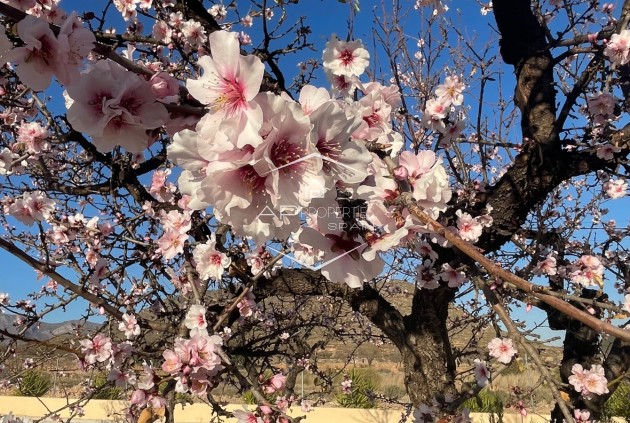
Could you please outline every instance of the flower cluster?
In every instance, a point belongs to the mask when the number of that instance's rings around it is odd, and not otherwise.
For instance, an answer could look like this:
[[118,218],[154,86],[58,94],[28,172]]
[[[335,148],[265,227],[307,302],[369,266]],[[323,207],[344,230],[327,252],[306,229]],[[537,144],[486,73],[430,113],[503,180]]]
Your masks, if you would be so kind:
[[569,383],[573,386],[576,391],[581,393],[587,399],[592,397],[592,395],[602,395],[609,392],[607,385],[604,368],[600,365],[592,365],[590,370],[586,370],[579,364],[574,364],[571,370],[572,375],[568,379]]
[[585,287],[594,286],[592,285],[603,286],[603,274],[604,268],[599,258],[592,255],[582,255],[575,264],[572,265],[572,270],[569,274],[571,281],[576,284]]
[[0,31],[0,46],[6,46],[0,49],[0,63],[12,62],[17,65],[16,72],[22,82],[35,91],[40,91],[45,89],[49,86],[53,75],[62,84],[68,86],[76,82],[79,77],[79,66],[91,51],[95,42],[95,38],[92,32],[84,27],[74,13],[64,21],[57,35],[53,33],[47,21],[28,15],[17,24],[18,35],[25,45],[7,50],[10,44],[3,30]]
[[210,336],[199,331],[188,339],[176,338],[173,349],[166,349],[162,355],[164,359],[162,370],[175,377],[177,382],[176,391],[182,393],[191,393],[202,397],[214,385],[216,376],[223,367],[218,353],[223,343],[222,338],[216,335]]
[[[213,57],[205,56],[200,59],[203,75],[186,83],[190,94],[211,108],[193,130],[179,131],[168,149],[169,158],[184,169],[179,179],[180,190],[190,197],[189,208],[203,209],[211,205],[218,220],[232,226],[237,235],[247,237],[260,247],[271,238],[295,240],[294,249],[302,264],[320,261],[329,263],[321,270],[325,277],[357,287],[380,273],[384,264],[377,254],[400,244],[410,233],[413,219],[400,208],[390,205],[399,193],[385,163],[377,156],[368,152],[366,143],[374,142],[395,154],[402,146],[402,137],[391,129],[391,111],[401,103],[397,89],[376,83],[357,84],[363,95],[359,100],[336,100],[325,90],[306,85],[301,91],[298,103],[272,93],[258,93],[262,79],[263,65],[257,58],[241,56],[235,33],[220,31],[209,36]],[[452,196],[445,170],[433,152],[421,152],[417,155],[405,151],[398,160],[401,176],[413,186],[415,200],[435,218]],[[333,75],[358,78],[368,64],[359,44],[343,43],[335,38],[330,41],[324,56],[325,65]],[[205,245],[196,247],[197,270],[206,277],[219,277],[228,262],[226,257]],[[365,202],[363,207],[345,206],[336,194],[351,186],[359,199]],[[458,102],[458,94],[445,89],[445,95]],[[210,255],[199,263],[202,253]],[[253,265],[259,262],[248,256]],[[304,217],[308,227],[302,226]]]

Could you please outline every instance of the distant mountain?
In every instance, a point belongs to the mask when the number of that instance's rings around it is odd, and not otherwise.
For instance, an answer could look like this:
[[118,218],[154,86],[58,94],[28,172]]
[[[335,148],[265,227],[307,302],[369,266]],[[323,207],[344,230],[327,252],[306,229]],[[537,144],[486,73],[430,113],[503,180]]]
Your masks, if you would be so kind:
[[[79,330],[83,333],[96,330],[102,325],[91,322],[85,322],[81,320],[69,320],[64,322],[54,323],[39,322],[28,329],[24,335],[27,338],[41,341],[52,340],[50,339],[66,336],[75,336]],[[0,330],[13,334],[19,333],[23,327],[15,324],[19,316],[8,314],[0,314]]]

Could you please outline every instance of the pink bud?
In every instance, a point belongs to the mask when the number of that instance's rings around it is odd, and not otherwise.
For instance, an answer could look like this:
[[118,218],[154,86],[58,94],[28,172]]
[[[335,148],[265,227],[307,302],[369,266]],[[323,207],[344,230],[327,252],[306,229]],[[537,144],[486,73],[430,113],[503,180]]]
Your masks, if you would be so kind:
[[592,43],[596,43],[598,35],[598,32],[596,32],[587,35],[588,41]]
[[526,308],[526,312],[530,312],[531,311],[533,306],[532,305],[531,303],[527,303]]
[[394,171],[394,175],[397,179],[402,180],[403,180],[407,179],[408,175],[408,170],[404,167],[402,166],[398,166]]
[[135,390],[132,395],[130,403],[133,405],[137,405],[140,409],[141,408],[145,406],[147,400],[145,392],[142,390]]
[[258,407],[260,408],[260,409],[263,414],[268,415],[272,414],[273,412],[272,408],[266,405],[262,405]]
[[179,91],[179,84],[178,80],[173,77],[165,72],[159,72],[151,77],[150,82],[152,90],[158,99],[162,99],[168,97],[177,95]]

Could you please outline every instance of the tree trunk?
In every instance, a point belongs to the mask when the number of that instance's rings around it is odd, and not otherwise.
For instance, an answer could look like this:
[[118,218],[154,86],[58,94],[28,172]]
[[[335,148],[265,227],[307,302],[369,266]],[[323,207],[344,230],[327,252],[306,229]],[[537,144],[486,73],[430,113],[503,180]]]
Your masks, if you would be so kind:
[[417,290],[414,296],[411,314],[405,317],[405,343],[400,349],[403,360],[406,387],[412,403],[416,407],[422,404],[430,405],[434,398],[443,403],[445,394],[455,394],[455,362],[452,352],[447,328],[448,306],[453,297],[453,290],[444,287],[433,290]]

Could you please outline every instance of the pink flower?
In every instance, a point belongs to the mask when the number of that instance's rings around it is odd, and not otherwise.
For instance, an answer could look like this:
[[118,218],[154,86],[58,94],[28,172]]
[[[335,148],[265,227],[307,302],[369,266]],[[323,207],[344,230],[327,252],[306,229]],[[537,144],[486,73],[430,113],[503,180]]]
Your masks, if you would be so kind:
[[544,274],[551,275],[556,275],[557,273],[556,262],[556,258],[550,254],[543,260],[538,262],[536,266],[532,271],[533,274],[538,275]]
[[55,201],[46,197],[45,193],[38,191],[24,193],[21,199],[17,199],[9,206],[8,210],[9,214],[17,219],[24,224],[31,225],[38,221],[48,221],[55,209]]
[[470,214],[461,212],[461,210],[457,210],[456,215],[458,216],[457,223],[458,233],[461,238],[465,240],[473,243],[477,242],[480,236],[482,235],[483,227],[476,218],[472,218]]
[[485,361],[478,359],[474,359],[474,373],[476,381],[478,386],[483,387],[488,385],[490,377],[490,372]]
[[157,102],[148,82],[137,75],[108,60],[100,60],[93,65],[88,72],[82,75],[78,83],[67,87],[68,94],[71,100],[67,115],[69,121],[74,128],[91,136],[93,142],[99,151],[109,152],[118,144],[131,153],[140,153],[149,146],[150,139],[146,131],[162,126],[169,117],[163,104]]
[[505,364],[509,364],[513,357],[518,351],[513,347],[511,339],[503,338],[495,338],[489,342],[488,347],[490,356],[496,358],[500,362]]
[[590,412],[587,410],[575,409],[574,412],[574,416],[576,423],[590,423]]
[[437,131],[443,131],[445,127],[445,124],[443,120],[447,115],[449,111],[450,105],[444,102],[439,99],[431,99],[426,102],[425,110],[423,114],[422,121],[423,125],[432,130]]
[[164,259],[167,260],[173,259],[176,256],[183,253],[184,245],[189,236],[186,233],[182,234],[180,232],[171,229],[166,231],[160,239],[158,239],[157,243],[159,247],[159,251]]
[[[264,71],[264,65],[256,56],[240,56],[240,48],[237,34],[224,31],[217,31],[210,35],[210,45],[212,56],[202,56],[198,62],[203,71],[202,76],[196,80],[190,79],[185,83],[191,95],[204,104],[210,105],[212,112],[226,118],[234,118],[239,129],[236,133],[242,133],[243,139],[256,136],[261,123],[260,108],[252,101],[259,91]],[[245,141],[235,143],[240,148],[245,145]]]
[[630,30],[624,29],[618,34],[613,34],[608,42],[604,51],[604,55],[609,57],[610,61],[619,65],[623,65],[629,62],[630,42]]
[[151,88],[157,99],[164,100],[170,97],[175,97],[173,100],[176,101],[177,99],[175,96],[177,96],[180,88],[178,80],[166,72],[159,72],[153,75],[149,81]]
[[451,267],[447,262],[442,265],[442,271],[439,275],[442,280],[446,282],[450,288],[457,288],[466,281],[466,277],[465,273],[457,270]]
[[607,196],[612,199],[616,199],[621,198],[625,196],[628,188],[628,185],[626,181],[622,179],[616,179],[618,180],[611,179],[604,184],[603,188]]
[[204,330],[207,328],[206,311],[205,307],[199,304],[190,306],[190,307],[186,315],[184,324],[189,330],[194,331]]
[[239,311],[240,316],[244,318],[252,316],[257,309],[257,305],[255,300],[255,296],[249,291],[246,296],[237,303],[237,307]]
[[448,177],[444,168],[438,160],[433,152],[424,150],[415,155],[410,152],[403,152],[400,154],[399,165],[406,169],[408,176],[407,180],[413,186],[413,196],[417,201],[420,206],[424,208],[426,212],[434,218],[438,216],[439,212],[446,210],[446,203],[451,199],[451,192],[448,183]]
[[125,313],[122,317],[122,322],[119,323],[118,329],[124,332],[127,339],[130,339],[140,334],[141,330],[134,315]]
[[574,364],[571,370],[572,374],[568,379],[569,383],[573,386],[576,391],[581,393],[587,399],[591,398],[593,394],[598,395],[602,395],[608,393],[607,382],[604,369],[601,365],[592,365],[590,370],[586,371],[580,364]]
[[341,383],[342,392],[345,394],[350,394],[352,391],[352,378],[351,380],[348,376],[344,376],[344,380]]
[[270,394],[280,391],[284,390],[286,382],[287,377],[280,373],[274,375],[270,378],[265,381],[263,385],[263,389],[265,393]]
[[193,45],[201,45],[205,44],[207,38],[205,29],[201,23],[194,20],[188,20],[182,24],[181,33],[183,35],[187,42]]
[[596,154],[597,157],[604,160],[612,160],[615,154],[620,152],[621,148],[608,143],[606,143],[597,147]]
[[242,410],[236,410],[232,412],[233,416],[237,419],[237,423],[263,423],[263,420],[259,417],[258,417],[253,413],[248,410],[240,411]]
[[599,94],[589,97],[587,101],[587,109],[589,114],[593,116],[593,119],[596,124],[603,124],[614,115],[614,109],[617,101],[611,93],[605,92],[600,92]]
[[[630,312],[630,294],[626,294],[624,297],[624,302],[623,307],[626,311]],[[1,299],[1,296],[0,298]],[[1,304],[1,301],[0,302]]]
[[327,43],[323,53],[323,65],[325,70],[337,76],[344,76],[346,77],[359,76],[363,73],[369,64],[369,60],[370,56],[368,52],[362,45],[361,40],[346,42],[341,41],[333,34]]
[[212,279],[218,281],[220,281],[225,269],[230,266],[231,260],[227,255],[221,252],[217,251],[214,247],[215,242],[213,233],[212,239],[206,243],[197,245],[193,251],[193,255],[195,263],[195,267],[199,275],[202,280]]
[[584,255],[572,266],[574,270],[569,274],[571,281],[584,287],[595,285],[602,286],[603,282],[603,273],[604,269],[602,263],[596,256],[588,255]]
[[320,228],[325,228],[324,234],[312,228],[304,228],[299,237],[299,243],[309,246],[323,253],[321,272],[328,280],[341,283],[345,282],[352,288],[359,288],[366,282],[377,276],[383,270],[384,262],[379,256],[375,256],[374,260],[368,261],[361,255],[367,244],[357,235],[346,232],[347,225],[343,220],[342,216],[332,213],[319,219]]
[[169,27],[167,22],[161,20],[157,20],[152,28],[152,35],[157,41],[161,41],[168,44],[172,42],[172,31]]
[[112,355],[112,343],[110,338],[98,333],[92,340],[89,339],[81,340],[80,343],[82,347],[82,351],[85,355],[85,361],[89,364],[94,364],[98,362],[102,363],[109,359]]
[[18,47],[1,57],[3,62],[13,62],[17,64],[16,72],[22,82],[37,92],[47,88],[50,84],[52,75],[56,75],[61,83],[67,83],[65,68],[69,50],[69,46],[66,38],[57,39],[46,21],[28,15],[17,24],[18,35],[24,43],[24,47]]
[[131,405],[135,405],[139,408],[143,408],[146,406],[147,402],[147,396],[144,390],[138,389],[132,393],[132,394],[130,402]]
[[167,349],[162,354],[164,361],[162,365],[162,370],[168,373],[173,374],[179,372],[182,366],[182,362],[180,356],[175,352],[171,350]]
[[47,130],[41,126],[38,122],[23,122],[20,126],[18,133],[17,141],[25,145],[28,152],[36,154],[48,150],[50,146],[48,142],[46,141],[49,135]]
[[425,260],[422,264],[417,267],[417,271],[416,282],[418,288],[431,290],[439,287],[439,279],[437,274],[433,266],[433,262],[429,260]]

